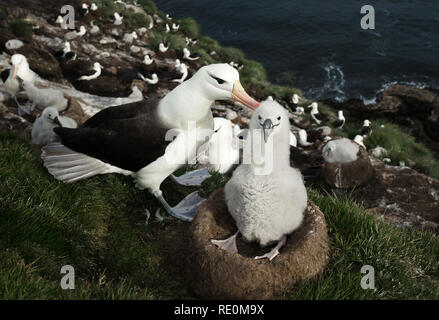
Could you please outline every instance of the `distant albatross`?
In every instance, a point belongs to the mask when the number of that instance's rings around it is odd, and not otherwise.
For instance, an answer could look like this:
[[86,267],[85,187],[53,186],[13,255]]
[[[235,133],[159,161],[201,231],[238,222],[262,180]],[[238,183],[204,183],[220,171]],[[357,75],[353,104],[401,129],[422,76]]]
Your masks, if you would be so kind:
[[148,189],[163,205],[170,215],[186,221],[191,221],[203,200],[193,193],[187,197],[178,205],[172,208],[163,197],[160,186],[163,181],[176,170],[184,165],[195,155],[197,148],[203,144],[212,133],[214,126],[212,113],[209,107],[217,100],[235,100],[254,110],[260,105],[245,92],[239,80],[239,73],[228,64],[214,64],[200,68],[194,76],[176,87],[161,100],[150,99],[124,105],[107,108],[99,112],[77,129],[61,128],[53,129],[61,138],[61,143],[50,144],[43,148],[42,157],[44,164],[55,178],[67,182],[72,182],[99,174],[115,172],[133,176],[139,189]]

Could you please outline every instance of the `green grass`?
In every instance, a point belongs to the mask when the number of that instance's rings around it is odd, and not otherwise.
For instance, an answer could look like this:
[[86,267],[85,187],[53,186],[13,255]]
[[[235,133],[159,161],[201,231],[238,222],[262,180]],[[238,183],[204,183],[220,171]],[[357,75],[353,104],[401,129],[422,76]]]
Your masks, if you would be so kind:
[[[293,290],[285,294],[285,298],[292,299],[439,299],[439,240],[433,235],[428,233],[422,234],[412,229],[398,229],[372,216],[365,213],[364,209],[349,198],[340,199],[335,196],[324,196],[314,191],[309,191],[310,197],[319,207],[324,212],[331,241],[331,255],[329,265],[325,273],[316,279],[302,283]],[[360,282],[363,275],[360,271],[363,265],[371,265],[375,271],[375,290],[363,290],[360,286]]]
[[197,22],[192,18],[182,18],[184,19],[180,19],[178,23],[179,23],[180,27],[179,31],[183,32],[185,35],[192,39],[198,38],[200,34],[200,28]]
[[[131,178],[114,175],[99,176],[80,182],[66,185],[53,179],[42,166],[39,150],[17,135],[0,129],[0,240],[0,299],[170,299],[193,298],[185,280],[182,263],[184,244],[180,237],[188,232],[188,224],[166,216],[163,222],[152,221],[145,226],[144,208],[149,209],[153,214],[160,205],[148,192],[135,189]],[[320,278],[302,283],[295,289],[284,294],[287,299],[347,298],[352,299],[375,298],[439,298],[438,283],[439,240],[433,236],[408,229],[398,229],[374,218],[352,200],[320,195],[317,191],[309,190],[310,197],[319,205],[327,220],[331,242],[331,259],[326,272]],[[360,288],[360,267],[365,264],[375,266],[377,291],[365,291]],[[76,290],[60,290],[60,267],[68,264],[74,266],[76,274]],[[179,187],[167,180],[162,184],[165,195],[173,206],[194,188]],[[204,197],[227,182],[227,178],[215,173],[212,178],[202,184],[201,193]]]
[[20,19],[16,19],[9,22],[9,27],[14,34],[14,35],[18,37],[29,38],[31,37],[33,33],[32,26],[25,21]]
[[[439,179],[439,162],[431,151],[424,145],[416,141],[413,137],[406,133],[400,128],[397,125],[384,120],[372,120],[372,128],[373,132],[371,136],[365,140],[366,146],[370,149],[379,146],[384,147],[389,153],[385,156],[392,160],[392,164],[398,165],[400,161],[404,161],[406,165],[411,167],[432,177]],[[384,124],[384,128],[380,127]]]
[[150,20],[147,15],[146,17],[144,14],[127,12],[124,15],[124,19],[123,21],[126,26],[128,32],[131,32],[142,27],[148,27],[149,25]]

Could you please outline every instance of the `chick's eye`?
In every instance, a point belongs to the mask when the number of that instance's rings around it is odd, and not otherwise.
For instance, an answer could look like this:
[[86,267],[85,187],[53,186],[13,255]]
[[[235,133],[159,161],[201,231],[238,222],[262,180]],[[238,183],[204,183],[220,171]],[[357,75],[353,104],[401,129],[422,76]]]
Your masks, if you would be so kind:
[[259,120],[263,120],[262,119],[260,115],[258,116]]
[[280,115],[277,119],[277,120],[281,120],[281,119]]

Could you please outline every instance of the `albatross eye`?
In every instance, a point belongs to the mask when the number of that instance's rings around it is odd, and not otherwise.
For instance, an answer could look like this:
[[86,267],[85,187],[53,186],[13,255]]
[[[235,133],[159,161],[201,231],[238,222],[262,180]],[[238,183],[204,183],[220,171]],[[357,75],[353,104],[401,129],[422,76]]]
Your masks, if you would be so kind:
[[277,120],[281,120],[281,119],[280,115],[277,119]]
[[259,114],[258,119],[261,120],[262,120],[262,118]]
[[222,84],[226,82],[225,80],[218,78],[212,75],[210,75],[211,77],[217,81],[217,83],[221,85]]

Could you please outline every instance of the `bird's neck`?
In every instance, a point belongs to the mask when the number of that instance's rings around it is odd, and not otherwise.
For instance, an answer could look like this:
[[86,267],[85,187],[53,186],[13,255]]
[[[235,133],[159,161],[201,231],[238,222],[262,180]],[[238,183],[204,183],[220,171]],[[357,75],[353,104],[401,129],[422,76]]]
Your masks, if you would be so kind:
[[270,174],[276,171],[282,170],[290,166],[289,155],[290,157],[289,132],[280,132],[274,136],[270,136],[267,143],[264,142],[262,130],[256,130],[246,142],[245,146],[244,163],[248,163],[249,159],[252,160],[250,164],[254,169],[254,171],[258,170],[262,174]]
[[174,128],[188,128],[189,122],[194,121],[196,122],[206,118],[209,112],[211,114],[210,108],[214,101],[213,101],[202,94],[195,81],[185,81],[174,89],[160,101],[159,112],[159,116],[170,126]]

